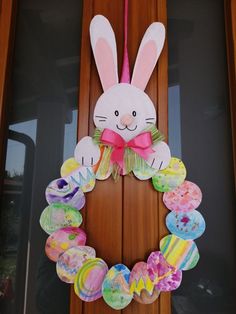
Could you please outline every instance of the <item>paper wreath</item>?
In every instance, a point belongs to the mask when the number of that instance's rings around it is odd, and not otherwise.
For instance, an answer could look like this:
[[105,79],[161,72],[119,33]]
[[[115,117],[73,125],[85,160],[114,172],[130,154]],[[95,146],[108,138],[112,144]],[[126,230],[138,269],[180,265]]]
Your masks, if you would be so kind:
[[[49,204],[42,213],[40,220],[41,227],[50,235],[47,240],[45,249],[48,257],[57,263],[56,268],[59,278],[66,283],[74,283],[75,292],[82,301],[90,302],[102,297],[109,306],[117,310],[125,308],[133,299],[138,302],[146,304],[154,302],[158,297],[161,291],[171,291],[178,288],[182,279],[182,271],[194,268],[199,259],[199,253],[194,240],[202,235],[205,229],[205,222],[201,214],[196,209],[202,201],[201,191],[196,184],[185,180],[186,176],[186,170],[182,161],[177,158],[171,156],[169,147],[163,140],[163,135],[155,128],[156,118],[156,113],[154,105],[144,90],[160,55],[165,40],[165,27],[160,23],[154,23],[149,26],[142,40],[135,63],[131,83],[129,83],[129,76],[127,56],[123,66],[122,83],[118,83],[116,42],[114,33],[108,20],[100,14],[92,19],[90,26],[90,35],[92,48],[104,92],[98,100],[94,112],[94,121],[96,128],[93,138],[88,136],[79,141],[75,149],[74,157],[65,161],[61,168],[61,178],[52,181],[46,189],[46,198]],[[105,180],[112,174],[116,181],[120,175],[126,175],[132,173],[140,180],[152,179],[153,187],[160,192],[164,192],[163,200],[165,204],[171,211],[166,218],[166,225],[171,233],[160,240],[160,250],[152,252],[146,262],[141,261],[135,264],[131,271],[124,265],[120,264],[114,265],[109,269],[105,261],[97,257],[94,249],[86,245],[86,233],[79,227],[82,222],[82,217],[79,211],[85,204],[85,198],[84,193],[91,191],[95,186],[96,180]]]

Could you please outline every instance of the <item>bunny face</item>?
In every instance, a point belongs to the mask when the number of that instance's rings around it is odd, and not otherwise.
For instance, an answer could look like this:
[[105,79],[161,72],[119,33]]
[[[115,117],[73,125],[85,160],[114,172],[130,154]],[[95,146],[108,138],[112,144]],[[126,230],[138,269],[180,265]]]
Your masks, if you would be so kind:
[[152,124],[156,124],[156,112],[153,104],[150,98],[141,90],[129,84],[123,83],[113,86],[100,96],[97,102],[94,113],[94,122],[97,127],[103,129],[107,128],[119,134],[127,142],[142,132],[146,128]]
[[144,91],[158,59],[164,44],[165,34],[165,29],[163,24],[156,22],[151,24],[145,33],[140,45],[134,67],[131,83],[118,83],[117,56],[116,42],[114,33],[108,20],[103,15],[96,15],[92,20],[90,26],[90,34],[91,44],[97,68],[104,92],[98,100],[95,108],[94,117],[94,122],[97,127],[103,129],[107,128],[112,130],[122,136],[124,140],[128,141],[138,135],[151,124],[156,123],[156,112],[153,103]]

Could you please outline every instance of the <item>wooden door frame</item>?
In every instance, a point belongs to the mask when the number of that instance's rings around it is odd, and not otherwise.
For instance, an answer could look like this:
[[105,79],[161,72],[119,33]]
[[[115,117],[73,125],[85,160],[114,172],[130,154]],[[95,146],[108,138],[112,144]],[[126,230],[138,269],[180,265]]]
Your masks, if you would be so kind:
[[225,0],[225,25],[226,37],[227,59],[228,70],[229,90],[229,97],[230,103],[231,121],[232,138],[233,156],[234,172],[235,186],[235,192],[236,190],[236,0]]

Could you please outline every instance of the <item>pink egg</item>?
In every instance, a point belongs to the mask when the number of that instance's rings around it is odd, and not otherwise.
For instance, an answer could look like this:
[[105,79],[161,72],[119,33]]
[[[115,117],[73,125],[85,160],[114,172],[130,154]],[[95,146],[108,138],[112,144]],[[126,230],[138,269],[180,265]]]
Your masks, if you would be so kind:
[[168,192],[165,192],[163,196],[163,200],[167,208],[178,212],[188,212],[193,210],[197,208],[200,204],[202,200],[202,193],[199,187],[195,184],[189,181],[184,181],[181,185],[172,191]]
[[86,241],[86,236],[85,232],[81,229],[77,227],[67,227],[58,230],[51,234],[48,238],[46,242],[45,249],[46,254],[50,260],[54,261],[56,262],[61,254],[63,253],[70,248],[76,246],[85,245]]

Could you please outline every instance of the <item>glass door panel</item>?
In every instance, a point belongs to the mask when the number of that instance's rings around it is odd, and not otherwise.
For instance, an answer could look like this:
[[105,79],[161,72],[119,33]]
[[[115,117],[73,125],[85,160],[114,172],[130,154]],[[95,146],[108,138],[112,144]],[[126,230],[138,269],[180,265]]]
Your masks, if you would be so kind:
[[64,314],[69,312],[69,286],[61,282],[57,276],[55,269],[55,263],[49,261],[44,252],[45,241],[47,236],[39,225],[39,218],[42,211],[47,205],[44,195],[46,187],[50,181],[60,176],[59,169],[65,159],[71,157],[76,143],[77,125],[77,103],[80,51],[82,1],[70,0],[20,0],[18,6],[18,10],[11,90],[11,97],[7,100],[10,107],[9,128],[3,194],[1,205],[0,292],[0,313],[5,314],[50,314],[55,313]]
[[207,227],[206,231],[202,237],[196,240],[200,253],[200,261],[195,269],[183,272],[183,281],[181,287],[172,294],[172,314],[179,314],[230,314],[236,313],[235,289],[235,226],[235,203],[231,133],[228,91],[226,50],[226,39],[224,25],[224,0],[207,0],[202,1],[192,0],[182,0],[178,1],[170,0],[168,4],[169,78],[169,141],[173,154],[183,160],[187,169],[187,179],[196,183],[201,187],[203,194],[203,200],[199,208],[206,221]]

